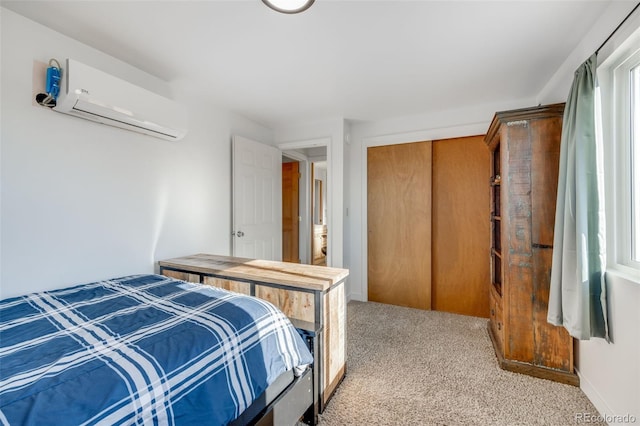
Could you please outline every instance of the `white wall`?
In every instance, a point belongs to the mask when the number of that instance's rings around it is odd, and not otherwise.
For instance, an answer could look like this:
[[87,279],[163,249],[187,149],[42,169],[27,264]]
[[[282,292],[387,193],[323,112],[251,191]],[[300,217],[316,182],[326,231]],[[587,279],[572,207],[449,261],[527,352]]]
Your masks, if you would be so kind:
[[60,60],[69,57],[110,72],[163,94],[171,92],[170,85],[98,51],[2,8],[1,13],[1,115],[0,294],[2,298],[29,292],[130,274],[154,272],[156,260],[198,252],[228,254],[230,249],[230,135],[234,133],[268,141],[272,140],[271,131],[222,109],[199,102],[186,93],[176,92],[173,97],[188,106],[190,132],[182,141],[170,142],[60,114],[31,103],[33,60],[46,62],[53,57]]
[[[563,63],[545,86],[540,92],[536,98],[537,104],[549,104],[561,102],[565,102],[572,83],[575,70],[587,59],[593,54],[636,5],[635,1],[614,0],[595,23],[590,30]],[[600,52],[600,56],[606,52]]]
[[[609,418],[616,416],[634,416],[636,423],[640,422],[640,283],[610,270],[606,275],[609,313],[609,327],[612,340],[610,344],[602,339],[579,341],[575,361],[581,381],[581,388],[601,414]],[[610,421],[610,424],[624,424],[625,422]]]

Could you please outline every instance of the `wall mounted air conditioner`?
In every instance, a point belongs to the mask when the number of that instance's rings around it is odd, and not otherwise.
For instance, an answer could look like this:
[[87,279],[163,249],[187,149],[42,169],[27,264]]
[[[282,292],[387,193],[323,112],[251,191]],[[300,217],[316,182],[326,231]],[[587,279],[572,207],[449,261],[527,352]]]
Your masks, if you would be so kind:
[[54,110],[63,113],[121,128],[146,134],[167,140],[179,140],[187,133],[187,121],[186,110],[177,103],[143,88],[71,59],[67,59],[62,78],[61,90]]

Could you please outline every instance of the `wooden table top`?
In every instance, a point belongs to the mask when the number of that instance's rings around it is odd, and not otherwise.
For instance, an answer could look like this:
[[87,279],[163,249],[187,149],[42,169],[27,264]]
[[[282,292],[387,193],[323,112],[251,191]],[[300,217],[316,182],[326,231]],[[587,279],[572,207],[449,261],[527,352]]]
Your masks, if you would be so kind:
[[284,262],[205,254],[196,254],[188,256],[159,261],[159,265],[163,267],[185,270],[198,273],[221,275],[227,277],[277,284],[312,290],[326,291],[332,286],[345,279],[350,274],[347,269]]

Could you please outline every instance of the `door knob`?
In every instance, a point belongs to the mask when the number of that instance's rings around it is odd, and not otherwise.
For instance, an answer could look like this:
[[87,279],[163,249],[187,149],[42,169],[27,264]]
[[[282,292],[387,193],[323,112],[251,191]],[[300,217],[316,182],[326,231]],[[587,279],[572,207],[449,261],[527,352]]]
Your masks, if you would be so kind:
[[238,231],[233,234],[240,238],[244,236],[244,232],[242,231]]

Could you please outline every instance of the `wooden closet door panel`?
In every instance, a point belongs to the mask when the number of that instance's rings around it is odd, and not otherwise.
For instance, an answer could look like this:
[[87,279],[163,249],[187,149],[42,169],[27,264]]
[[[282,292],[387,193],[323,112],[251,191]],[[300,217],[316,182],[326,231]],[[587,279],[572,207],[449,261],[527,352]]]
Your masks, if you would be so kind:
[[490,155],[484,143],[484,135],[462,138],[433,141],[432,234],[432,308],[436,310],[489,318],[489,296],[486,285],[489,280],[489,254],[490,224],[485,210],[490,202],[490,194],[486,190],[489,173]]
[[422,309],[431,309],[431,175],[432,153],[431,142],[412,143],[368,148],[367,156],[368,236],[368,299],[372,301]]

